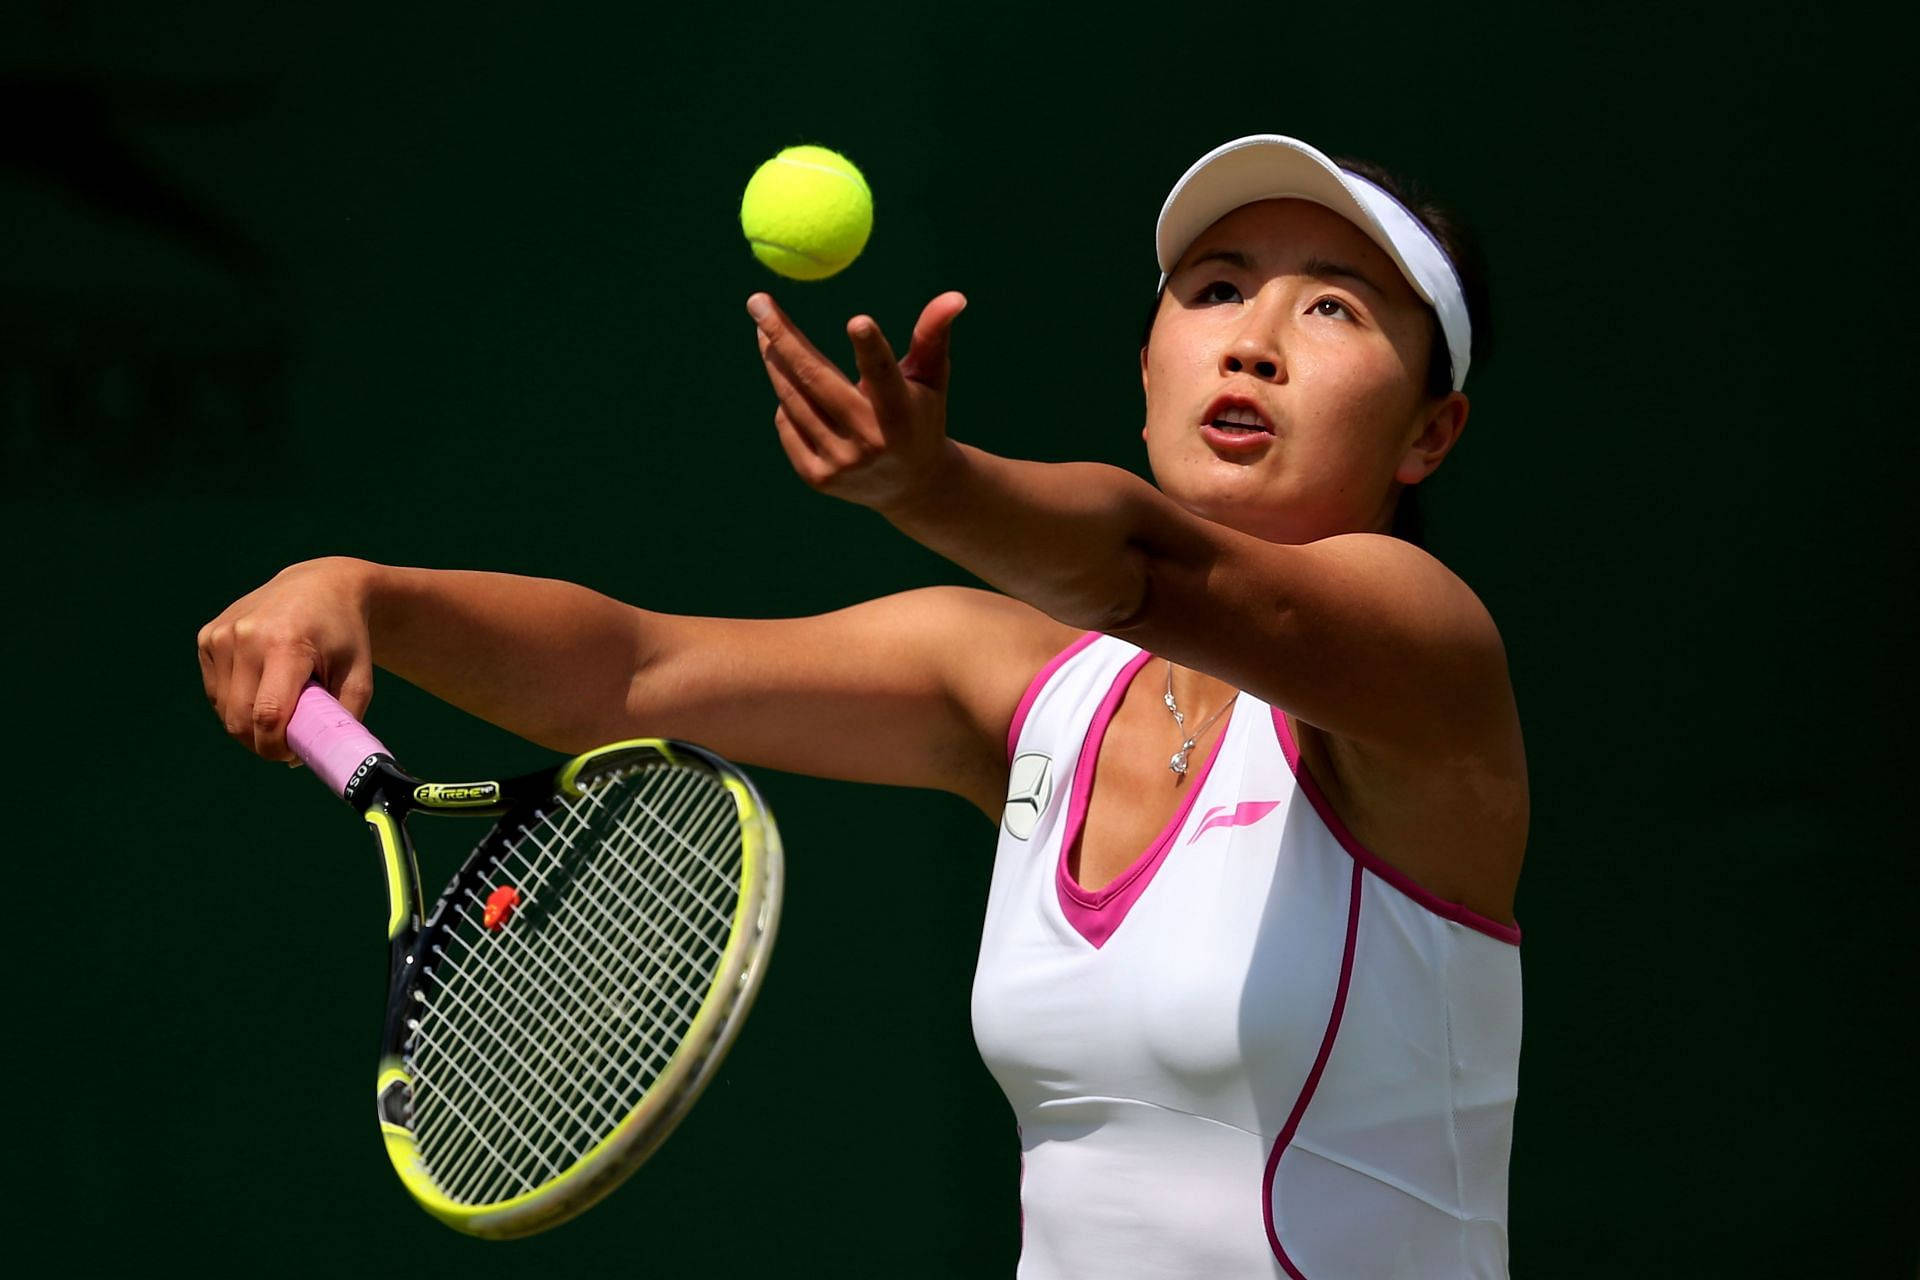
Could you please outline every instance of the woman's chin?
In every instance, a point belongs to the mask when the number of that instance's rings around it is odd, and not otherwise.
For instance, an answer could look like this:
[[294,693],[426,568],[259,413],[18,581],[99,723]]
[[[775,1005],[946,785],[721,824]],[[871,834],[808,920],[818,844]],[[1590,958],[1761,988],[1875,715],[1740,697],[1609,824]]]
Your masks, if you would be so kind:
[[1167,495],[1193,515],[1266,541],[1291,543],[1312,540],[1296,528],[1297,520],[1291,517],[1293,507],[1273,495],[1227,490],[1214,486],[1201,486],[1188,493],[1171,493]]

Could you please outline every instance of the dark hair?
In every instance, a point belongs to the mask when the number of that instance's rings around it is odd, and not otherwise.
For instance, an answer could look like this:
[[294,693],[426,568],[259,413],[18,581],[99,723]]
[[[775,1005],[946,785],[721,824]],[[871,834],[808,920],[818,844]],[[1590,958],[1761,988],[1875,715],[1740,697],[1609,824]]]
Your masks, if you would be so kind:
[[[1334,157],[1335,163],[1380,187],[1412,213],[1436,240],[1453,265],[1461,283],[1471,328],[1470,367],[1480,369],[1491,358],[1493,349],[1488,272],[1477,236],[1458,215],[1432,198],[1422,187],[1406,182],[1375,163],[1349,157]],[[1440,398],[1452,390],[1452,370],[1446,342],[1436,313],[1428,305],[1434,335],[1425,388],[1428,398]]]
[[[1493,338],[1487,265],[1475,233],[1458,215],[1436,201],[1420,186],[1404,181],[1375,163],[1350,157],[1332,157],[1338,166],[1379,186],[1412,213],[1439,244],[1456,269],[1467,307],[1471,333],[1470,368],[1481,371],[1493,353]],[[1430,355],[1422,392],[1431,400],[1446,396],[1453,388],[1452,363],[1436,311],[1426,304],[1431,333]],[[1418,486],[1404,486],[1396,506],[1391,535],[1424,547],[1424,522],[1418,500]],[[1161,294],[1156,294],[1141,332],[1141,350],[1146,349],[1160,309]]]

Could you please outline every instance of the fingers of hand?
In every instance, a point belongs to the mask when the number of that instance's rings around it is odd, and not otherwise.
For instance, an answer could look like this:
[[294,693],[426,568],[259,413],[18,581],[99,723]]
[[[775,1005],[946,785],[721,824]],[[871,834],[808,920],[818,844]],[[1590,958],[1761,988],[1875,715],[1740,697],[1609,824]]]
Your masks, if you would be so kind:
[[779,316],[776,308],[758,318],[759,344],[766,370],[779,402],[775,423],[791,461],[807,483],[820,488],[836,474],[859,466],[884,447],[884,437],[869,398]]
[[801,432],[785,410],[785,406],[775,408],[774,423],[779,441],[797,475],[811,487],[822,488],[838,470],[832,462],[822,457],[815,447],[811,437]]
[[203,682],[203,690],[216,715],[220,715],[220,697],[223,686],[220,652],[224,633],[219,618],[201,628],[196,638],[197,656]]
[[[226,732],[245,748],[272,760],[292,759],[285,740],[286,728],[303,686],[318,667],[317,652],[311,644],[262,626],[258,619],[244,615],[231,619],[226,614],[201,629],[196,641],[204,691]],[[358,714],[371,690],[369,671],[359,677],[366,692],[360,695],[359,707],[347,703]]]
[[312,653],[296,646],[280,645],[268,650],[264,656],[252,708],[253,751],[268,759],[285,760],[294,758],[286,743],[287,725],[303,689],[315,666]]
[[858,431],[869,408],[866,400],[842,372],[808,343],[783,339],[779,334],[763,334],[762,356],[784,405],[795,409],[794,398],[798,397],[823,426],[841,435]]
[[815,363],[832,370],[837,375],[838,371],[804,334],[766,294],[755,294],[749,301],[749,312],[753,315],[760,336],[763,356],[771,349],[778,352],[790,365]]
[[254,749],[254,704],[259,685],[262,665],[259,648],[245,644],[244,621],[236,626],[236,641],[221,700],[221,716],[227,734],[250,751]]
[[904,426],[910,407],[908,387],[890,345],[877,324],[870,317],[860,316],[850,321],[848,328],[861,378],[860,389],[874,406],[882,431]]
[[782,411],[820,457],[845,465],[856,463],[865,451],[861,444],[863,422],[870,414],[866,401],[850,386],[846,388],[855,404],[845,404],[838,396],[823,394],[817,382],[810,384],[775,351],[765,352],[767,373]]
[[945,390],[950,366],[950,341],[953,322],[968,304],[965,296],[954,290],[938,296],[927,304],[916,324],[909,352],[901,362],[902,372],[906,378],[938,390]]
[[355,655],[344,677],[340,679],[339,687],[331,691],[335,697],[355,718],[364,720],[374,692],[373,667],[370,650]]

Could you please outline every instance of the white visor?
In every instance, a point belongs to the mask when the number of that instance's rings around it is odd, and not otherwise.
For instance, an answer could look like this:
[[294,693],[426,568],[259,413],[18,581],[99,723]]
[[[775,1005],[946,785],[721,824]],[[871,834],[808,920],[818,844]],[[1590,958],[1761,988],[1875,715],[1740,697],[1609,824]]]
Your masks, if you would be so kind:
[[1278,135],[1251,135],[1221,145],[1198,160],[1173,187],[1158,217],[1156,247],[1163,289],[1170,271],[1202,232],[1234,209],[1263,200],[1293,198],[1315,202],[1349,219],[1389,254],[1418,296],[1435,310],[1448,348],[1454,390],[1463,388],[1469,365],[1471,332],[1468,311],[1458,274],[1444,250],[1413,214],[1381,188],[1359,175],[1340,169],[1331,159],[1302,141]]

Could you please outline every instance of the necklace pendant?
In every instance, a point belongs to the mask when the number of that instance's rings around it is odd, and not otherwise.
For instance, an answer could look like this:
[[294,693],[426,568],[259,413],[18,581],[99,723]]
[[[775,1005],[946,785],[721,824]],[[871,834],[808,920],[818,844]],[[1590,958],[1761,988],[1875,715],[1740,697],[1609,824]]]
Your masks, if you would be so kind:
[[1187,751],[1183,749],[1174,754],[1169,761],[1169,767],[1172,772],[1182,775],[1188,773]]

